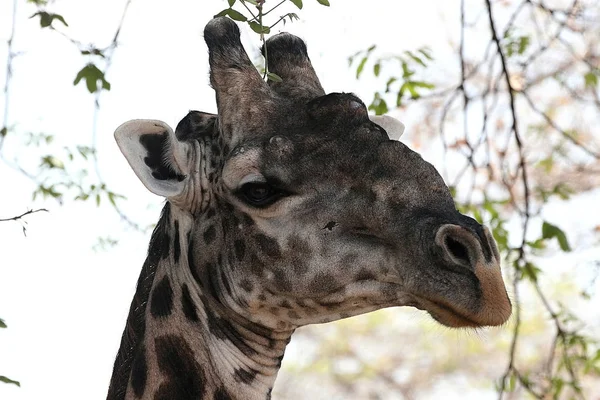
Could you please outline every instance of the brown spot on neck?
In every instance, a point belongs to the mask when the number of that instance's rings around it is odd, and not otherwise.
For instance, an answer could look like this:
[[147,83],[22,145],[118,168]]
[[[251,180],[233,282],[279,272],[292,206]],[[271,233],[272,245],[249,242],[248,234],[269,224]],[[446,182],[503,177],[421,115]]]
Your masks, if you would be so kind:
[[158,265],[160,261],[168,257],[168,250],[169,242],[167,235],[171,217],[170,203],[166,203],[162,211],[161,216],[152,234],[147,257],[138,280],[136,292],[132,301],[125,329],[122,336],[121,343],[115,362],[107,396],[107,400],[124,400],[131,373],[134,357],[143,349],[141,345],[146,329],[145,314]]

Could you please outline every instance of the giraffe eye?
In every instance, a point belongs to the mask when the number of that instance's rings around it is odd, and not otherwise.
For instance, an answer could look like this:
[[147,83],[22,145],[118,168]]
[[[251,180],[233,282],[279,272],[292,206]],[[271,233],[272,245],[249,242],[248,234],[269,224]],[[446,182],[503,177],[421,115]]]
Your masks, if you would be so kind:
[[238,192],[238,196],[248,204],[257,207],[265,207],[272,204],[285,195],[285,192],[265,182],[250,182],[243,185]]

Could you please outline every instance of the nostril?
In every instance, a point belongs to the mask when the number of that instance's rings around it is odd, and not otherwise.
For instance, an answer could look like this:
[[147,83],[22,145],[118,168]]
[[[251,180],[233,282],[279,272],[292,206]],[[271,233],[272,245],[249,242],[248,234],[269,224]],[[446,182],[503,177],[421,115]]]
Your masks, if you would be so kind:
[[466,264],[467,266],[471,266],[470,265],[469,251],[465,245],[449,236],[447,236],[444,240],[445,247],[452,257],[460,263]]
[[481,243],[477,235],[473,233],[470,229],[457,225],[451,224],[445,224],[440,227],[436,233],[435,242],[439,251],[441,250],[441,255],[445,261],[457,267],[459,266],[474,270],[477,265],[485,258],[481,248]]

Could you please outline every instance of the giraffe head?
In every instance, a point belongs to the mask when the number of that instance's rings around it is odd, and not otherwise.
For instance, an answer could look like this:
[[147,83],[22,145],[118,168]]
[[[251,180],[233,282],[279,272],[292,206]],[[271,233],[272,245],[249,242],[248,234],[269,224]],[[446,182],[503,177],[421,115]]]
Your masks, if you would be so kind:
[[135,120],[123,124],[116,132],[117,142],[139,178],[149,190],[168,199],[174,208],[190,217],[189,249],[186,260],[192,278],[224,309],[273,330],[288,330],[306,324],[330,321],[386,307],[408,305],[423,309],[439,322],[450,327],[474,327],[504,324],[512,310],[502,279],[499,253],[489,230],[456,210],[450,192],[435,168],[402,143],[389,137],[400,134],[402,125],[389,119],[370,120],[365,105],[355,95],[342,93],[325,94],[310,63],[304,43],[293,35],[281,34],[269,39],[263,52],[268,55],[269,70],[282,77],[282,82],[264,82],[241,45],[238,28],[230,19],[220,18],[211,21],[204,30],[210,58],[210,79],[217,96],[218,115],[190,112],[174,130],[161,121]]

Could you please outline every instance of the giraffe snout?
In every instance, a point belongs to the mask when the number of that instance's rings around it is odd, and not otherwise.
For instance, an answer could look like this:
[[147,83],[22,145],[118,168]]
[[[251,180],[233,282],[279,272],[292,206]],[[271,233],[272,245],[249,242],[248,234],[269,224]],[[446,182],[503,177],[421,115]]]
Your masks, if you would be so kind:
[[451,224],[442,225],[437,232],[435,238],[436,245],[440,248],[445,262],[443,263],[449,270],[460,271],[466,269],[476,277],[479,295],[474,299],[475,303],[468,307],[464,307],[458,304],[451,305],[452,299],[440,299],[443,303],[467,319],[453,318],[445,318],[445,323],[450,326],[494,326],[504,324],[511,315],[511,304],[505,289],[500,266],[500,259],[497,247],[491,233],[487,228],[469,223],[462,226]]

